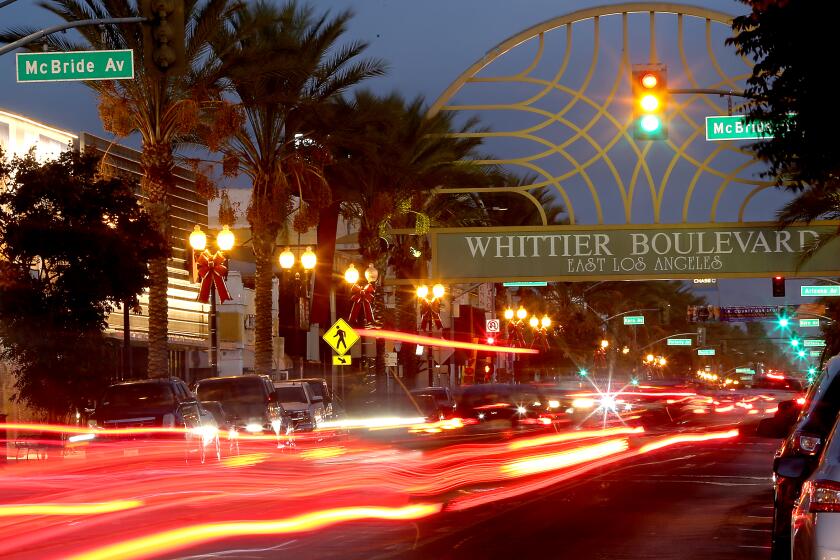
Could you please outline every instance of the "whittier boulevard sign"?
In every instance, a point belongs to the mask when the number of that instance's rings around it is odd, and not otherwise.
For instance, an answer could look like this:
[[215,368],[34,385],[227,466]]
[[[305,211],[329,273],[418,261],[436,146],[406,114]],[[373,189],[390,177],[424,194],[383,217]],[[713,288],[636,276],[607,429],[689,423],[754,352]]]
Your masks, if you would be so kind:
[[798,260],[804,248],[821,234],[836,230],[838,223],[822,222],[809,225],[795,225],[780,231],[773,223],[630,226],[567,226],[510,228],[440,229],[431,231],[433,275],[451,281],[545,280],[552,281],[622,279],[689,279],[705,276],[719,278],[782,275],[793,276],[840,276],[840,261],[837,257],[840,240],[833,241],[807,262],[798,267]]

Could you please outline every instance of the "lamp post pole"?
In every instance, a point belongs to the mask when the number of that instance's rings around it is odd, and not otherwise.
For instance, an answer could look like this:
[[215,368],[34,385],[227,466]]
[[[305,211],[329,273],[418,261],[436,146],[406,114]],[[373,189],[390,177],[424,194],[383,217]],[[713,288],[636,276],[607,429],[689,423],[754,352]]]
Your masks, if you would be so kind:
[[[435,327],[439,329],[443,328],[442,322],[440,318],[440,302],[445,294],[445,287],[441,284],[435,284],[430,288],[425,285],[417,286],[416,294],[421,304],[421,318],[419,331],[426,331],[429,336],[433,336]],[[434,385],[434,363],[431,344],[426,348],[427,354],[428,384],[432,388]]]
[[217,315],[216,294],[215,283],[211,283],[210,288],[210,323],[209,327],[210,333],[210,365],[212,376],[214,377],[218,376],[218,347],[217,324]]

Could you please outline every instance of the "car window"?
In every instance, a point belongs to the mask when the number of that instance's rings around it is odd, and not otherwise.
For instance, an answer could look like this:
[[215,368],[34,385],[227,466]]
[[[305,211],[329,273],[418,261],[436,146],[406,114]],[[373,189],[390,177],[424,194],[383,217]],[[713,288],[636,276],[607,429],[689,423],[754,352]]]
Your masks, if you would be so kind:
[[200,400],[246,403],[253,404],[265,402],[265,394],[262,379],[244,377],[236,379],[215,379],[203,380],[197,385],[196,392]]
[[297,402],[306,403],[307,401],[303,386],[280,386],[282,387],[277,387],[275,391],[280,402]]
[[136,383],[138,384],[119,385],[113,386],[107,389],[100,403],[105,406],[138,406],[157,407],[171,405],[175,404],[174,394],[168,385],[157,383]]
[[306,382],[311,392],[315,396],[323,397],[326,401],[326,397],[323,384],[319,382]]
[[808,394],[812,401],[807,409],[806,415],[805,428],[826,435],[833,425],[838,413],[840,410],[840,373],[833,376],[825,376],[815,392]]

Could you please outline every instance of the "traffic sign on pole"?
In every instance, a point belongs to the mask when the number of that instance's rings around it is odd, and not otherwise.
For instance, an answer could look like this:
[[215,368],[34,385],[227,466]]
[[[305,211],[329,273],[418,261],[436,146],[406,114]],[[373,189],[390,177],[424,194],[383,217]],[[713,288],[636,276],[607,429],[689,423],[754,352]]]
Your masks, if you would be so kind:
[[812,327],[820,327],[820,319],[799,319],[799,328]]
[[708,116],[705,118],[706,126],[706,141],[736,140],[764,139],[773,137],[769,123],[759,122],[754,121],[747,123],[745,115],[734,115],[732,116]]
[[802,344],[806,347],[823,347],[827,345],[824,339],[805,339]]
[[803,297],[836,297],[840,296],[840,285],[810,286],[804,285],[800,287],[800,295]]
[[645,316],[624,316],[623,321],[624,325],[641,325],[645,324]]
[[322,337],[325,342],[339,355],[344,356],[360,338],[358,334],[343,319],[339,318]]
[[134,79],[133,51],[129,49],[122,50],[86,51],[31,53],[16,53],[17,82],[82,81]]
[[486,329],[485,329],[487,333],[496,333],[500,332],[500,321],[497,319],[487,319],[486,322]]
[[751,368],[741,367],[739,367],[735,369],[736,373],[746,374],[750,375],[754,375],[755,374],[755,370]]
[[671,338],[667,339],[667,346],[692,346],[692,339],[688,338]]
[[711,349],[699,349],[697,350],[697,354],[701,356],[713,356],[716,354],[716,350],[713,348],[709,348]]
[[352,357],[348,355],[332,355],[332,364],[336,366],[344,366],[352,364]]

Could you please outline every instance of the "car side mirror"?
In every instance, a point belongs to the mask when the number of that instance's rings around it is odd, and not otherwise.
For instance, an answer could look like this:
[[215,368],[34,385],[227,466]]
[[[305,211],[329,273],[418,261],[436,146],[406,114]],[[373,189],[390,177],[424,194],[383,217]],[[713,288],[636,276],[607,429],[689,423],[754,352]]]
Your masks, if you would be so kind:
[[807,459],[804,457],[779,457],[774,462],[774,472],[780,476],[787,478],[801,478],[805,474],[807,465]]

